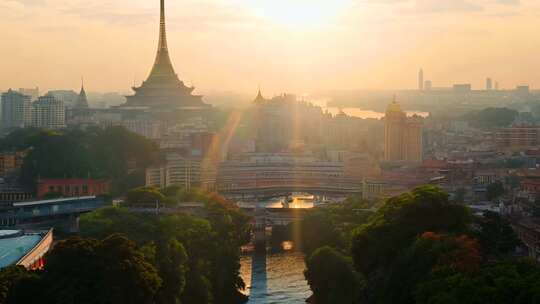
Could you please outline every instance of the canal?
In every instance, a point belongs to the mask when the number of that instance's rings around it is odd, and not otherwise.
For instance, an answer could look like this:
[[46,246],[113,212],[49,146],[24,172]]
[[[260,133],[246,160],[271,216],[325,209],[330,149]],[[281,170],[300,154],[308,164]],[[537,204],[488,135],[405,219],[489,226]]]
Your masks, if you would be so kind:
[[[296,304],[305,303],[306,299],[312,294],[303,274],[305,268],[304,255],[300,252],[293,250],[293,242],[285,242],[281,245],[285,251],[277,253],[271,253],[270,249],[266,254],[254,252],[242,256],[241,261],[241,275],[246,285],[245,294],[249,295],[249,299],[248,304]],[[317,204],[313,195],[299,193],[295,193],[287,197],[280,197],[263,201],[240,203],[239,206],[251,206],[256,205],[267,208],[292,208],[307,209],[312,208]]]
[[303,274],[305,267],[304,258],[303,254],[293,251],[286,251],[282,253],[271,253],[265,254],[255,253],[241,257],[241,275],[247,287],[245,293],[249,295],[249,299],[248,304],[279,304],[284,303],[296,304],[304,303],[311,293]]

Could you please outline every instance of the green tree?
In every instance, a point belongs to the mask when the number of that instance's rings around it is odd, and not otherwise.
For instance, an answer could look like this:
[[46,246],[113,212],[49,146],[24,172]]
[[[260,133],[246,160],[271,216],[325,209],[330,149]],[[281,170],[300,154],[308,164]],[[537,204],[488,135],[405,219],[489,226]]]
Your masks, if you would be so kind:
[[46,291],[49,299],[56,303],[152,303],[162,283],[156,269],[146,261],[142,252],[138,250],[135,244],[126,238],[118,235],[112,235],[102,240],[74,238],[58,242],[55,247],[47,256],[47,263],[42,278],[46,285]]
[[355,272],[351,259],[329,247],[323,247],[316,250],[306,261],[306,269],[304,274],[312,291],[316,304],[330,304],[337,303],[350,304],[357,303],[359,297],[361,278],[359,274]]
[[141,136],[131,132],[121,127],[111,127],[106,129],[96,128],[90,128],[86,130],[72,129],[61,131],[56,131],[33,129],[16,130],[0,141],[0,147],[3,151],[22,150],[27,150],[28,152],[21,170],[21,181],[29,186],[33,186],[38,178],[107,178],[113,181],[113,191],[117,194],[123,193],[133,187],[141,186],[144,182],[144,173],[141,169],[145,168],[155,160],[155,154],[157,150],[155,144]]
[[127,192],[126,197],[125,204],[128,206],[146,206],[155,207],[157,203],[162,204],[166,197],[162,194],[158,188],[150,187],[140,187],[131,190]]
[[483,215],[484,216],[477,219],[477,223],[481,229],[475,234],[479,241],[485,254],[490,256],[501,257],[507,256],[513,253],[520,242],[516,234],[512,228],[509,221],[501,216],[497,213],[489,211],[485,211]]
[[536,261],[532,261],[524,260],[515,262],[500,262],[494,265],[485,267],[479,271],[474,273],[439,273],[435,275],[430,279],[418,285],[415,289],[415,295],[416,303],[421,304],[435,303],[446,304],[462,303],[465,304],[480,304],[484,303],[505,304],[523,304],[540,303],[540,287],[538,283],[540,280],[540,269]]
[[185,287],[186,283],[187,264],[188,258],[186,251],[183,245],[172,237],[171,239],[161,241],[156,250],[155,262],[160,276],[163,280],[163,284],[158,292],[158,303],[167,304],[177,304],[181,303],[181,297]]
[[123,208],[105,208],[82,216],[80,221],[81,233],[86,236],[102,237],[115,232],[124,234],[135,241],[144,248],[145,255],[150,259],[158,270],[160,277],[166,277],[171,275],[166,269],[175,268],[175,264],[164,267],[158,264],[159,252],[167,252],[163,245],[171,240],[175,240],[184,247],[187,257],[185,268],[185,286],[181,294],[181,303],[197,304],[201,303],[238,303],[246,298],[237,290],[245,288],[244,283],[239,274],[240,264],[240,247],[249,241],[250,233],[249,217],[244,214],[233,204],[214,194],[208,194],[196,189],[189,191],[171,188],[163,191],[169,195],[165,198],[174,201],[197,201],[204,204],[205,219],[197,217],[184,215],[167,215],[155,216],[147,214],[135,214]]
[[0,303],[6,304],[27,303],[38,302],[43,299],[43,289],[37,273],[30,272],[21,266],[10,266],[0,270]]
[[363,200],[353,199],[350,198],[343,202],[309,210],[299,225],[295,223],[291,224],[290,230],[299,232],[300,236],[297,246],[308,256],[320,247],[327,246],[334,248],[342,252],[349,252],[351,245],[352,234],[355,228],[361,224],[365,223],[372,213],[366,210],[372,207],[371,203]]
[[383,207],[378,210],[368,223],[358,228],[354,236],[352,251],[356,269],[366,275],[390,267],[393,262],[403,249],[409,246],[415,238],[424,232],[429,231],[440,233],[464,233],[468,230],[471,219],[470,213],[466,207],[448,202],[448,195],[435,186],[422,186],[400,196],[388,199]]
[[503,185],[501,182],[497,181],[488,185],[486,191],[486,196],[488,200],[492,201],[505,193]]
[[377,303],[415,303],[414,294],[413,292],[418,284],[423,282],[428,279],[435,273],[471,273],[476,271],[480,268],[481,258],[479,246],[478,242],[468,236],[464,235],[458,237],[433,233],[434,232],[426,232],[408,247],[396,260],[380,288],[377,297]]

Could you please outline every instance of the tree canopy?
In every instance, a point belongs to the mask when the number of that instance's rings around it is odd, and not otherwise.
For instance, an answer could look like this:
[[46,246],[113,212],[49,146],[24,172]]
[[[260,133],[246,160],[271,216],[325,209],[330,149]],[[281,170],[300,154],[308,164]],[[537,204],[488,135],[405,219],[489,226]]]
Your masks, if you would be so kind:
[[45,178],[107,178],[112,179],[114,192],[121,193],[132,187],[141,185],[144,179],[142,172],[137,170],[146,166],[153,161],[157,150],[153,143],[141,136],[131,132],[122,127],[110,127],[105,129],[97,128],[90,128],[86,130],[72,129],[61,131],[54,131],[35,129],[24,129],[16,130],[0,141],[0,147],[3,151],[24,150],[28,151],[23,164],[21,175],[21,181],[29,186],[33,186],[38,177]]
[[[132,213],[126,208],[106,208],[87,214],[81,218],[81,232],[84,237],[102,237],[115,232],[121,233],[135,241],[149,252],[148,256],[152,257],[161,278],[174,277],[173,269],[181,268],[185,273],[185,286],[181,292],[171,287],[162,287],[166,294],[161,298],[166,299],[174,298],[183,303],[237,303],[245,297],[237,291],[246,287],[239,274],[240,265],[239,261],[240,247],[248,242],[250,233],[249,218],[234,205],[215,194],[208,194],[196,189],[188,192],[177,187],[163,190],[153,189],[165,197],[164,200],[186,200],[202,202],[205,206],[205,218],[183,215],[156,216]],[[186,261],[185,267],[175,262],[181,260],[182,253],[169,251],[179,245],[185,249]],[[171,257],[168,264],[162,260],[163,253]],[[180,281],[180,277],[172,281]]]
[[[364,223],[359,219],[352,224],[352,246],[342,246],[348,243],[340,228],[341,222],[332,220],[331,212],[320,214],[324,209],[313,213],[306,219],[321,226],[313,229],[320,235],[309,236],[314,242],[310,248],[314,248],[306,261],[307,269],[305,273],[313,293],[314,303],[443,303],[536,303],[540,300],[537,281],[540,274],[537,266],[525,272],[527,262],[511,260],[512,254],[519,242],[508,221],[497,214],[487,212],[483,217],[473,216],[466,206],[449,201],[447,194],[434,186],[422,186],[402,195],[385,200],[384,205]],[[352,297],[350,282],[355,281],[357,293]],[[354,261],[352,270],[344,266],[350,258]],[[339,301],[331,300],[336,294],[340,296]],[[500,271],[501,279],[496,278]]]
[[472,218],[466,207],[449,202],[448,195],[438,188],[431,186],[423,186],[396,197],[388,199],[383,207],[378,210],[368,223],[359,227],[354,237],[352,252],[356,269],[364,273],[370,273],[390,266],[403,249],[407,247],[416,237],[427,231],[446,233],[462,233],[468,230]]
[[307,268],[304,274],[313,293],[317,304],[331,304],[336,303],[349,304],[353,304],[357,302],[359,298],[360,292],[359,286],[361,282],[361,278],[359,274],[355,272],[351,259],[329,247],[321,247],[314,252],[307,258],[306,263]]

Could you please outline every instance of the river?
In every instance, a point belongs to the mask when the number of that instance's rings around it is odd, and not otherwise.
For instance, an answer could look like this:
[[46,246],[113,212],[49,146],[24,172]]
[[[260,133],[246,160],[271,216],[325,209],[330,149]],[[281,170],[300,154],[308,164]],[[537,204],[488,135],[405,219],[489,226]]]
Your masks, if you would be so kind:
[[245,293],[250,296],[248,304],[297,304],[304,303],[311,293],[303,274],[305,267],[303,254],[292,251],[286,251],[283,253],[268,253],[267,255],[254,253],[241,258],[241,275],[245,282],[247,287]]

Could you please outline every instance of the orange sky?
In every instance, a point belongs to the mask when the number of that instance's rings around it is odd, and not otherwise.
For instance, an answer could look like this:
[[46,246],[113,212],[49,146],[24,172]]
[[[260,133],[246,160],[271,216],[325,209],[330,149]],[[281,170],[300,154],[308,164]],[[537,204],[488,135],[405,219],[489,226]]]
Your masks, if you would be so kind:
[[[181,79],[197,87],[197,92],[203,94],[215,90],[224,91],[253,92],[259,83],[269,94],[287,91],[300,94],[322,89],[348,89],[415,88],[417,70],[423,66],[426,79],[432,79],[434,86],[445,86],[457,82],[470,82],[479,89],[488,75],[498,81],[504,89],[527,83],[540,88],[540,3],[536,0],[246,0],[167,0],[169,46],[173,63]],[[146,77],[153,61],[157,40],[159,0],[0,0],[0,35],[2,42],[0,49],[0,89],[38,86],[43,89],[78,89],[81,75],[85,77],[86,86],[89,91],[114,91],[127,92],[134,82],[138,83]]]

